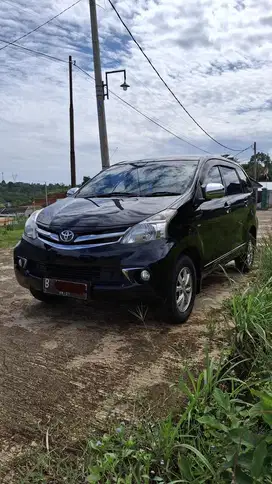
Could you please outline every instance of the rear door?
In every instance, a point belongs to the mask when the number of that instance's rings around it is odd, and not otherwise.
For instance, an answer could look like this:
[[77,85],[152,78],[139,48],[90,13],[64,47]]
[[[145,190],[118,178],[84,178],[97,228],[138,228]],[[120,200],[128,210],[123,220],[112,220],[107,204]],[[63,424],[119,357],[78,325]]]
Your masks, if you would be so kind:
[[[195,214],[198,234],[202,248],[204,261],[204,265],[208,265],[218,259],[231,250],[229,246],[230,242],[229,232],[230,218],[231,217],[228,202],[228,196],[223,196],[225,197],[211,200],[204,200],[198,207]],[[205,167],[203,173],[200,177],[200,183],[202,187],[206,186],[209,183],[219,183],[224,185],[218,165],[216,163],[216,159],[212,162],[208,162]]]
[[245,193],[242,183],[234,166],[220,166],[220,170],[226,190],[227,195],[230,207],[230,217],[229,234],[231,249],[232,251],[242,245],[245,241],[244,229],[247,221],[247,214],[249,210],[248,204],[249,202],[249,193]]

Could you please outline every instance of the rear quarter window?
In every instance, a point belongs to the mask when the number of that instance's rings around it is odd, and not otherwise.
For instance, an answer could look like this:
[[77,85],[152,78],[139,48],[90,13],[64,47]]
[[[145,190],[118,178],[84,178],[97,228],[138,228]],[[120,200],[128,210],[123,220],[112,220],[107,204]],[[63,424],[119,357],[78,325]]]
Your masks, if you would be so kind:
[[223,166],[221,166],[220,169],[226,189],[227,193],[227,195],[235,195],[243,193],[243,191],[241,183],[235,168]]
[[244,192],[252,192],[253,189],[252,184],[250,180],[246,174],[241,168],[237,167],[237,171],[241,182],[242,187]]

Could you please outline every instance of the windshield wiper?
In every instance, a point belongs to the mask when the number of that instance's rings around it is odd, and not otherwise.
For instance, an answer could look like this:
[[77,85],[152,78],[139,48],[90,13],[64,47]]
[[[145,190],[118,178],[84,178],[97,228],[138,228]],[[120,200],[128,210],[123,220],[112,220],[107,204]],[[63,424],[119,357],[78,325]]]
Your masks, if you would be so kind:
[[155,192],[143,195],[146,197],[150,197],[165,196],[179,196],[182,194],[178,192],[164,191],[157,191],[159,192]]
[[87,198],[106,198],[123,197],[138,197],[139,195],[135,193],[117,192],[112,192],[110,193],[100,194],[96,194],[88,196]]

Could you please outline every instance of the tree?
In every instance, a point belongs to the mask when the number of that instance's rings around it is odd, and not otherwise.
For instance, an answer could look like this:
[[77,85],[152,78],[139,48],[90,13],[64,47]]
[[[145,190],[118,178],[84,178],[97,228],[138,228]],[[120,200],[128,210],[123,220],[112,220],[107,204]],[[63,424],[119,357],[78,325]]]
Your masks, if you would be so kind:
[[[14,206],[25,205],[29,205],[35,199],[43,199],[45,196],[45,189],[43,184],[33,183],[14,182],[2,183],[0,181],[0,203],[5,205],[8,201]],[[68,187],[62,184],[57,183],[55,184],[48,184],[48,196],[60,193],[65,193]]]
[[87,183],[88,180],[89,182],[90,178],[89,176],[83,176],[83,180],[82,184],[83,186],[86,182]]
[[[263,152],[259,152],[256,154],[257,172],[257,180],[261,181],[268,180],[272,180],[272,161],[270,155]],[[255,158],[253,154],[250,159],[249,163],[242,165],[243,167],[250,177],[254,178],[255,176]]]

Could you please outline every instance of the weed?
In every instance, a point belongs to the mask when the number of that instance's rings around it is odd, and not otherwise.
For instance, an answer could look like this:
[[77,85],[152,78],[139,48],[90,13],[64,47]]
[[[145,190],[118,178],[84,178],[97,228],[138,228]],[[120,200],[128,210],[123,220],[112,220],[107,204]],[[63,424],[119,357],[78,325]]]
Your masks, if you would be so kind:
[[218,325],[217,318],[213,316],[211,316],[207,319],[206,326],[206,333],[209,340],[212,341],[215,339],[217,328]]
[[261,245],[258,254],[259,263],[258,264],[258,275],[259,283],[262,284],[266,284],[269,280],[271,278],[272,272],[272,234],[262,238]]
[[148,307],[144,306],[142,303],[136,307],[135,311],[130,310],[131,314],[133,315],[140,321],[144,324],[145,324],[146,319],[148,311]]
[[7,230],[7,228],[1,228],[0,231],[0,248],[10,248],[14,247],[21,237],[23,232],[23,229],[19,228],[18,230],[18,228],[11,230]]

